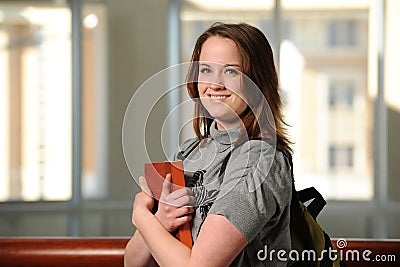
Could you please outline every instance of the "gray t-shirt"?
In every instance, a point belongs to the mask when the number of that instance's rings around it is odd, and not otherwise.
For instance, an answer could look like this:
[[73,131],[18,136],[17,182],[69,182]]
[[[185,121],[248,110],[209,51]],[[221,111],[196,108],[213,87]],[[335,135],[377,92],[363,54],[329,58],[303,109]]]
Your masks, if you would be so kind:
[[[224,216],[243,233],[249,243],[230,266],[286,266],[287,262],[278,259],[277,253],[282,250],[287,256],[291,246],[289,222],[290,222],[291,179],[290,166],[283,154],[264,141],[258,140],[251,140],[232,150],[232,143],[237,140],[238,128],[227,131],[219,131],[212,124],[210,137],[202,140],[183,162],[185,171],[185,177],[188,186],[193,186],[193,190],[197,203],[194,216],[191,222],[193,240],[195,241],[207,214],[216,214]],[[219,175],[222,163],[230,151],[232,152],[223,175]],[[180,150],[184,151],[194,143],[196,139],[189,139],[180,146]]]

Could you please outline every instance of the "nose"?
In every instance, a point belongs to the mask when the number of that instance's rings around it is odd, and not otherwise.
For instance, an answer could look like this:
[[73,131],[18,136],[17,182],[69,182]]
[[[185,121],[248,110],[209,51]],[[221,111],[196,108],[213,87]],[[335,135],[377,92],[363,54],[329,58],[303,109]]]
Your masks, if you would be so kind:
[[224,89],[224,86],[221,84],[214,83],[210,83],[208,87],[211,89],[215,90],[219,90]]
[[214,74],[216,75],[213,75],[212,79],[209,80],[209,88],[216,90],[220,89],[224,89],[225,87],[224,82],[223,75],[219,74]]

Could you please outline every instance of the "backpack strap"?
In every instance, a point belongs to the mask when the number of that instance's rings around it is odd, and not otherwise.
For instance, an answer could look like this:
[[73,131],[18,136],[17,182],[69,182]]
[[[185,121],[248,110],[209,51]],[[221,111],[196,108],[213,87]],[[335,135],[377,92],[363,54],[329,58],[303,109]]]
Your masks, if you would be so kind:
[[314,219],[316,219],[326,204],[325,200],[319,192],[313,187],[306,188],[299,191],[296,191],[294,183],[293,165],[292,158],[291,154],[289,152],[285,151],[284,153],[285,157],[289,160],[290,168],[291,168],[292,182],[292,203],[293,205],[293,200],[302,202],[303,203],[307,202],[311,200],[311,202],[307,205],[307,209]]
[[311,202],[307,205],[307,209],[314,219],[316,219],[319,214],[322,210],[326,204],[325,200],[319,192],[313,187],[309,187],[309,188],[304,189],[297,192],[300,201],[304,203],[311,200]]
[[[292,196],[290,206],[290,224],[291,232],[300,233],[305,236],[310,236],[309,230],[304,218],[303,212],[300,206],[300,202],[298,194],[295,188],[292,155],[287,151],[283,151],[282,153],[289,162],[290,169],[291,173],[292,187]],[[304,242],[304,249],[313,249],[313,245],[310,239],[306,239]]]
[[178,152],[176,157],[178,160],[182,160],[182,161],[186,159],[190,154],[198,145],[201,142],[197,139],[195,139],[195,141],[184,151],[180,151]]

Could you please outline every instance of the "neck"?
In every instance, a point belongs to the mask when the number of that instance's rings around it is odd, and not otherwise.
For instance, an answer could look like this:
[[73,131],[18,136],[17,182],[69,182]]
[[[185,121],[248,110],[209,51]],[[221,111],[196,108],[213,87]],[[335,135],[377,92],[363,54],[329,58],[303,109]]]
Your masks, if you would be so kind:
[[224,122],[216,120],[216,128],[221,131],[225,131],[230,130],[239,126],[240,126],[241,122],[242,121],[236,122]]

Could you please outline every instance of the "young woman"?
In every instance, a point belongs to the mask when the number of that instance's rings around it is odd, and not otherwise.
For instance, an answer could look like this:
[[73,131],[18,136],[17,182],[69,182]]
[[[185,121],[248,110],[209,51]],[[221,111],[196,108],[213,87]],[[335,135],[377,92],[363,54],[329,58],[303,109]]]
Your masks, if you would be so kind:
[[[136,195],[133,208],[132,221],[137,230],[125,249],[125,266],[208,266],[286,266],[287,262],[281,261],[277,254],[287,252],[291,247],[289,220],[291,193],[291,181],[290,166],[283,153],[291,153],[290,143],[285,134],[281,110],[281,101],[278,89],[278,80],[272,50],[267,39],[260,30],[247,24],[231,24],[215,23],[197,39],[191,60],[192,64],[188,74],[188,91],[195,104],[193,124],[197,138],[188,140],[180,146],[183,155],[189,150],[184,161],[185,176],[193,188],[184,188],[171,192],[168,182],[172,178],[167,174],[157,213],[151,213],[154,202],[152,197],[144,192],[150,192],[144,177],[140,178],[141,192]],[[177,228],[190,221],[194,247],[189,248],[176,239],[172,234]]]

